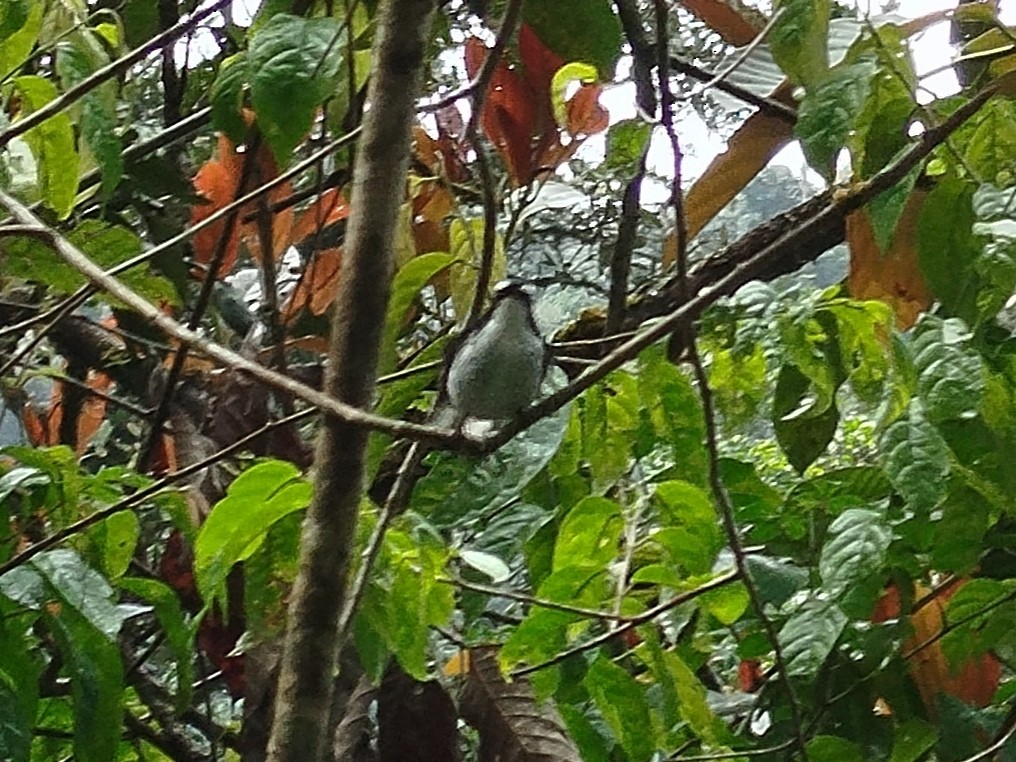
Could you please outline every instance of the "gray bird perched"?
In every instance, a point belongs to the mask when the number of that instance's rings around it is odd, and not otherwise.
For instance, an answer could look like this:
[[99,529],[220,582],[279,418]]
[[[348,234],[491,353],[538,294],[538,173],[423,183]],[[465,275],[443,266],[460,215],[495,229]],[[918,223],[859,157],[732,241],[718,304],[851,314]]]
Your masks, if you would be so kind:
[[537,397],[546,372],[549,358],[548,349],[535,323],[530,296],[519,282],[507,282],[496,287],[490,308],[473,329],[460,337],[452,351],[452,356],[445,373],[444,386],[455,424],[460,425],[468,418],[502,421],[513,418]]
[[[549,351],[535,323],[529,295],[518,282],[508,282],[496,287],[491,306],[475,327],[456,338],[449,346],[437,404],[432,419],[433,423],[459,429],[468,418],[502,421],[511,419],[528,406],[538,395],[549,361]],[[403,460],[384,506],[384,516],[389,517],[401,513],[407,504],[415,481],[414,475],[429,448],[419,440],[410,449]]]

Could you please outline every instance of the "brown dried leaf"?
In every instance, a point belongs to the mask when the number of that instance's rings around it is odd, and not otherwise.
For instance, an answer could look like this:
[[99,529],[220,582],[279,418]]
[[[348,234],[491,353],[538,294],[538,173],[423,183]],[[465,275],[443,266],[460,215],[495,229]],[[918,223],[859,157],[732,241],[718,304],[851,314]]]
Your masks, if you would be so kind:
[[578,750],[567,734],[561,717],[551,705],[538,702],[528,681],[522,678],[509,683],[502,677],[498,664],[496,647],[474,648],[470,651],[469,670],[460,701],[460,710],[463,718],[479,732],[481,737],[480,762],[582,762]]
[[726,43],[736,46],[744,46],[749,44],[765,26],[765,19],[758,10],[747,6],[738,0],[683,0],[680,4],[701,20],[721,37]]
[[438,681],[418,682],[394,665],[385,674],[378,693],[378,742],[380,762],[429,762],[436,760],[455,762],[460,759],[458,739],[458,720],[454,702]]
[[863,209],[849,215],[846,220],[846,238],[850,251],[850,267],[848,285],[851,295],[857,299],[875,299],[887,303],[894,310],[898,329],[904,330],[912,326],[920,314],[931,306],[932,297],[918,265],[917,224],[921,208],[927,193],[923,191],[914,191],[908,200],[887,251],[880,251],[867,212]]
[[[693,237],[746,186],[793,137],[793,126],[784,120],[759,112],[748,118],[729,140],[727,151],[716,157],[685,195],[684,206],[689,239]],[[782,87],[772,96],[780,100],[789,99],[789,88]]]

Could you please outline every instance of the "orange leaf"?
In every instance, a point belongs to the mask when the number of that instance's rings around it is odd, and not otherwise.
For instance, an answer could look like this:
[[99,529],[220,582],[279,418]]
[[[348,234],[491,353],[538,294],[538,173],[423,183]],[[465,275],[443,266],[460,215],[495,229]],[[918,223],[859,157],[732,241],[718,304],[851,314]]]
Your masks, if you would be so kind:
[[308,307],[313,315],[322,315],[331,304],[337,292],[340,280],[342,252],[341,248],[329,248],[316,253],[307,266],[283,313],[283,320],[288,322],[296,318],[300,311]]
[[[205,199],[205,203],[196,204],[192,209],[190,223],[194,225],[204,220],[235,199],[241,170],[241,165],[231,141],[224,135],[220,135],[216,158],[211,159],[200,168],[193,181],[196,191]],[[222,219],[197,232],[193,238],[193,247],[196,260],[201,264],[207,265],[212,259],[215,251],[226,230],[226,220]],[[236,261],[239,236],[235,224],[227,242],[220,273],[225,274],[231,271]]]
[[898,329],[904,330],[912,326],[922,311],[929,308],[933,300],[918,265],[917,226],[920,210],[927,193],[923,191],[914,191],[909,198],[887,252],[880,251],[867,212],[863,209],[848,216],[846,222],[846,239],[850,249],[850,266],[848,284],[851,295],[857,299],[878,299],[890,305],[894,311]]
[[752,9],[743,6],[739,9],[729,0],[682,0],[681,5],[701,20],[721,37],[726,43],[737,46],[747,46],[764,27],[765,21],[761,18],[749,19],[749,14],[758,15],[757,11],[752,14]]
[[[89,394],[85,398],[81,406],[76,424],[76,451],[79,456],[84,453],[91,439],[97,431],[105,418],[108,402],[99,396]],[[89,388],[101,392],[108,392],[113,384],[112,379],[104,373],[90,370],[86,383]]]
[[685,196],[684,207],[689,238],[693,237],[746,186],[793,137],[793,126],[784,120],[760,113],[756,113],[747,119],[730,138],[726,152],[717,156],[705,171],[695,182]]
[[599,97],[602,92],[602,87],[597,84],[583,84],[571,99],[566,103],[568,130],[570,134],[588,136],[604,131],[609,125],[609,113],[599,104]]
[[[972,706],[983,707],[990,703],[998,687],[1001,673],[1000,661],[988,652],[951,670],[938,639],[911,655],[907,668],[929,715],[936,716],[936,697],[940,694],[950,695]],[[965,579],[938,591],[909,617],[915,634],[901,645],[904,652],[910,651],[940,634],[944,625],[944,607],[949,598],[965,584]],[[877,605],[872,621],[882,621],[898,617],[900,612],[899,592],[895,585],[889,585]],[[915,588],[915,597],[920,599],[925,597],[932,591],[919,583]]]
[[328,190],[306,209],[300,215],[292,230],[291,243],[296,244],[302,242],[325,227],[348,217],[350,213],[350,206],[344,197],[338,189],[333,188]]

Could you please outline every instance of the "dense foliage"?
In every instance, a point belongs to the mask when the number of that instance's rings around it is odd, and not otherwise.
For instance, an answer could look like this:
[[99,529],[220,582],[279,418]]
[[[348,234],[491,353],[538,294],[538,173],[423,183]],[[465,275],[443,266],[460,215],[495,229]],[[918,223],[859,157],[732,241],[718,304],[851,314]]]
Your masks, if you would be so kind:
[[[1007,460],[1016,448],[1016,120],[1013,35],[993,2],[961,2],[954,15],[874,16],[828,0],[781,0],[761,10],[730,0],[513,0],[446,4],[435,17],[406,190],[394,236],[397,263],[384,328],[359,527],[347,541],[353,566],[328,731],[334,760],[684,760],[697,759],[934,760],[1016,759],[1016,471]],[[267,0],[247,19],[238,3],[134,0],[8,0],[0,5],[0,680],[0,760],[265,759],[283,629],[300,553],[300,521],[323,468],[312,456],[330,308],[343,281],[343,250],[353,192],[380,2]],[[556,355],[542,402],[503,429],[473,422],[461,434],[419,425],[433,403],[447,340],[505,275],[537,286],[537,317]],[[932,94],[914,68],[911,44],[948,26],[956,92]],[[387,495],[405,472],[409,435],[433,446],[416,470],[408,506],[392,506]],[[767,164],[795,140],[828,190]],[[711,128],[729,145],[694,179],[686,167]]]

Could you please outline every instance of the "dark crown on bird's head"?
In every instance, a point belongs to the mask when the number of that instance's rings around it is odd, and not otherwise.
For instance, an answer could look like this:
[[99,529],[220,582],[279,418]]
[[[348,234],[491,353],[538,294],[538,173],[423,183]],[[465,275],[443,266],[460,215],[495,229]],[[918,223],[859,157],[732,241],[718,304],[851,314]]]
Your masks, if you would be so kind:
[[492,297],[492,303],[495,304],[503,299],[513,297],[520,298],[531,305],[532,301],[532,295],[526,284],[521,281],[515,280],[505,280],[500,282],[494,287]]

